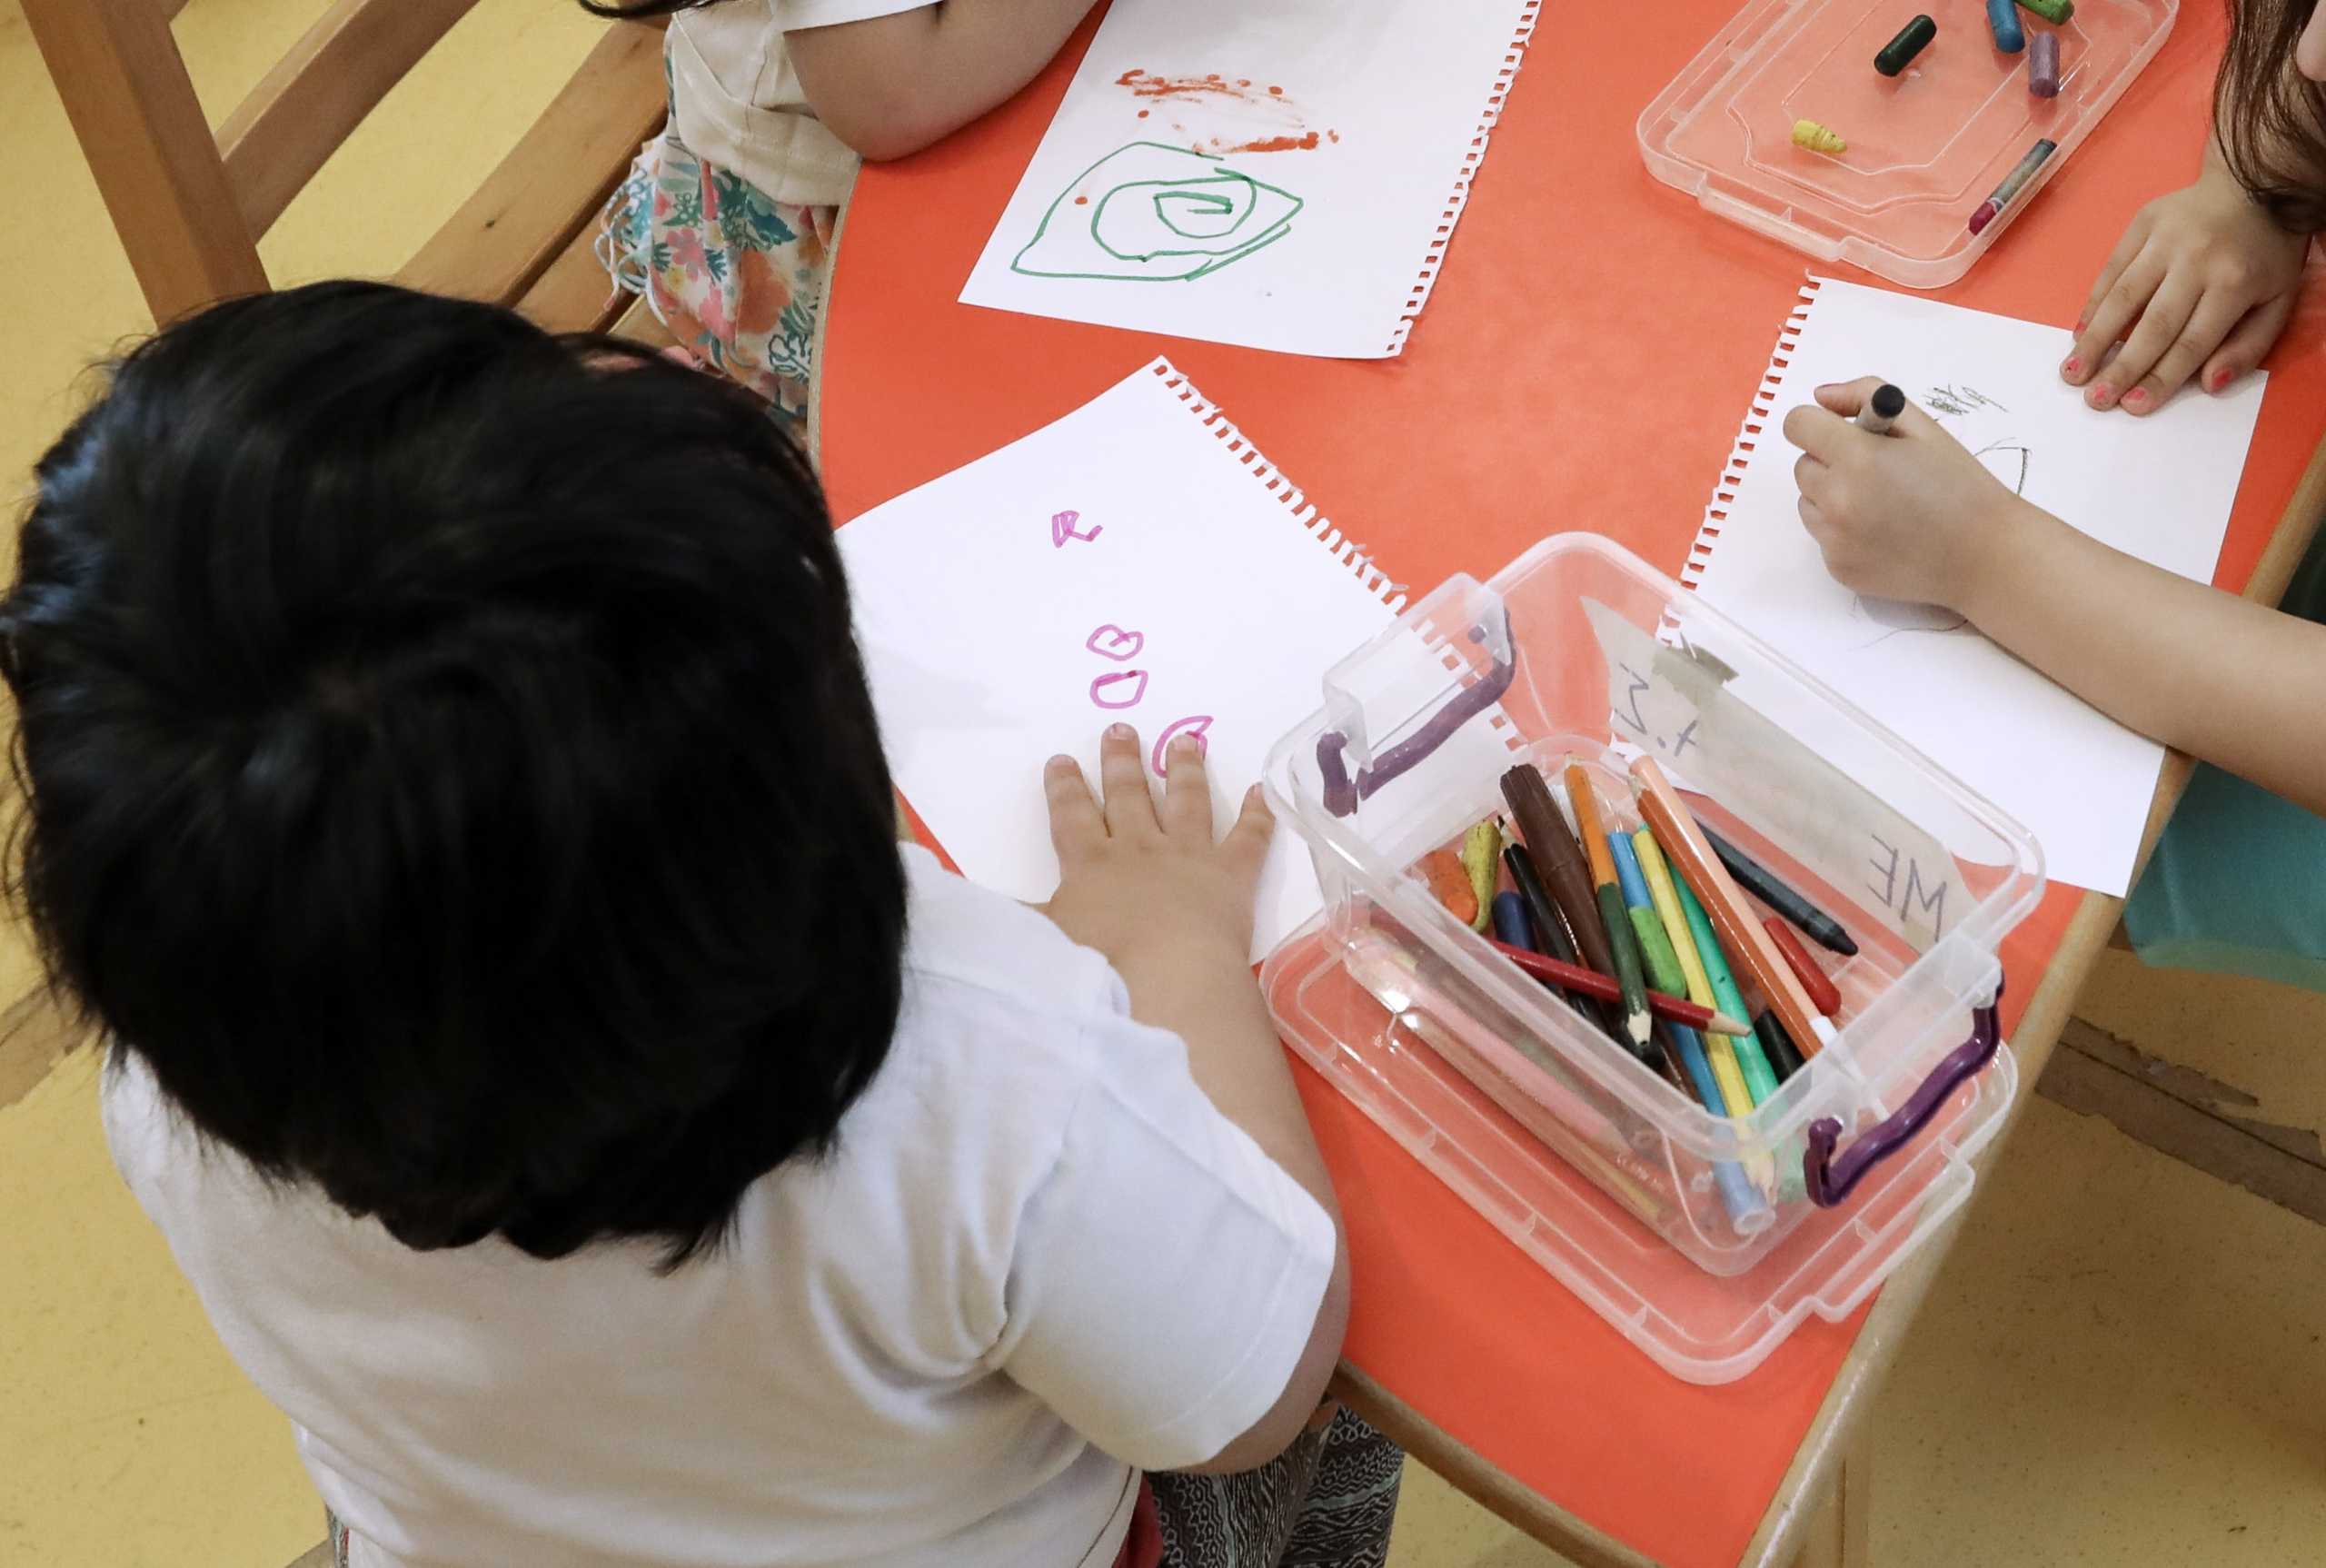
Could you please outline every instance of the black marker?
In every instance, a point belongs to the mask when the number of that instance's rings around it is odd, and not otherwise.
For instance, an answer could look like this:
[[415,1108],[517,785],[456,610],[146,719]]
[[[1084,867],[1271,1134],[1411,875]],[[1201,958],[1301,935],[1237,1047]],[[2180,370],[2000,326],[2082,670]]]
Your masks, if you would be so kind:
[[1855,419],[1857,427],[1874,434],[1886,434],[1906,404],[1905,394],[1895,385],[1884,383],[1874,391]]

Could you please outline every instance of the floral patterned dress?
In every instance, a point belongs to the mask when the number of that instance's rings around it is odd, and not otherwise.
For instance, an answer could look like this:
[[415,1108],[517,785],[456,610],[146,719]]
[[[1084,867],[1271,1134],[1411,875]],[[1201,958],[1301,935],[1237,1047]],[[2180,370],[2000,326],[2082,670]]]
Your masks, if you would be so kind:
[[806,419],[816,325],[822,308],[835,208],[780,203],[741,177],[701,160],[669,130],[646,144],[604,212],[597,250],[617,288],[640,295],[683,349],[762,395],[780,416],[796,423]]

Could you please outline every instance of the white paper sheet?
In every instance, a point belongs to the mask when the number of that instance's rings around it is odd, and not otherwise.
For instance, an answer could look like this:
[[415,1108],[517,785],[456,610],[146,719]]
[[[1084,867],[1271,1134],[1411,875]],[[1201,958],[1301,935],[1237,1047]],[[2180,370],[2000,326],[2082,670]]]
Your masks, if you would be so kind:
[[1539,0],[1116,0],[960,297],[969,304],[1292,352],[1361,358],[1396,355],[1425,300]]
[[1805,322],[1770,371],[1753,451],[1738,452],[1711,511],[1725,513],[1695,581],[1703,597],[1758,632],[2034,832],[2052,878],[2111,894],[2126,892],[2163,752],[2019,662],[1953,617],[1921,607],[1864,601],[1833,581],[1798,516],[1792,450],[1778,432],[1784,413],[1822,383],[1876,373],[1901,386],[2024,497],[2102,541],[2189,579],[2209,580],[2217,562],[2262,394],[2258,375],[2219,398],[2186,391],[2148,418],[2091,411],[2056,372],[2072,340],[2067,331],[1848,283],[1819,279],[1805,293]]
[[[1135,724],[1151,754],[1181,728],[1203,732],[1221,832],[1262,769],[1267,749],[1317,706],[1327,668],[1394,623],[1384,584],[1166,362],[1158,360],[1078,411],[990,455],[856,519],[838,533],[884,740],[899,788],[969,878],[1028,901],[1047,898],[1059,879],[1039,775],[1047,757],[1074,754],[1096,783],[1099,731],[1118,719]],[[1280,826],[1261,887],[1255,959],[1318,910],[1319,898],[1310,860],[1290,826]]]

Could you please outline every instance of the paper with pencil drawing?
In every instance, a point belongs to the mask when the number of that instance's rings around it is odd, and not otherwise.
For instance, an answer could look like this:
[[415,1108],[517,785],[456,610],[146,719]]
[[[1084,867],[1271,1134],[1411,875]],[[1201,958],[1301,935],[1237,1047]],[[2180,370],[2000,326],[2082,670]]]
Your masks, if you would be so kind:
[[2056,373],[2072,339],[2066,331],[1849,283],[1814,280],[1784,338],[1752,419],[1713,505],[1688,573],[1703,598],[1748,626],[2033,830],[2052,878],[2115,895],[2127,889],[2163,752],[2019,662],[1953,616],[1924,607],[1864,600],[1832,581],[1798,516],[1792,450],[1777,432],[1784,414],[1820,384],[1876,373],[1899,385],[1967,445],[2009,487],[2102,541],[2192,580],[2209,581],[2217,562],[2262,394],[2258,375],[2218,398],[2186,390],[2148,418],[2091,412]]
[[[884,742],[899,788],[965,876],[1025,900],[1047,899],[1059,878],[1039,771],[1050,755],[1073,754],[1096,783],[1099,732],[1118,719],[1134,724],[1155,763],[1170,737],[1189,730],[1203,737],[1222,832],[1276,741],[1320,705],[1322,675],[1333,663],[1393,626],[1395,589],[1166,362],[1158,359],[1083,407],[1024,439],[852,521],[838,533]],[[1322,907],[1313,868],[1290,829],[1279,829],[1262,882],[1253,954],[1258,958]],[[1416,789],[1441,788],[1447,769],[1492,769],[1501,746],[1478,725],[1432,758]],[[1436,695],[1442,674],[1424,656],[1417,693],[1379,693],[1384,732]]]
[[964,303],[1300,353],[1341,357],[1394,356],[1424,302],[1531,22],[1536,0],[1380,0],[1358,5],[1341,0],[1115,0],[963,291]]

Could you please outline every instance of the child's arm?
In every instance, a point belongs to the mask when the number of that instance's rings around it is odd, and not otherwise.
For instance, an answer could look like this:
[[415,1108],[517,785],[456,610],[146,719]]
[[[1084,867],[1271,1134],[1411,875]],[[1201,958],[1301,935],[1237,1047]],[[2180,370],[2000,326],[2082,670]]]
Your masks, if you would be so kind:
[[[2117,405],[2136,415],[2152,412],[2194,374],[2204,390],[2218,392],[2257,364],[2286,327],[2299,289],[2309,240],[2282,229],[2232,175],[2215,138],[2208,137],[2201,175],[2193,184],[2152,201],[2137,213],[2092,285],[2061,374],[2071,384],[2086,386],[2086,403],[2100,410]],[[2102,367],[2108,349],[2122,340],[2122,349]]]
[[870,19],[790,32],[785,39],[802,88],[818,116],[840,139],[868,160],[897,159],[924,148],[1007,100],[1044,67],[1090,8],[1095,0],[940,0],[919,8]]
[[1785,419],[1784,435],[1805,453],[1796,466],[1803,517],[1837,581],[1861,593],[1941,604],[1967,617],[1995,642],[2129,727],[2315,810],[2326,812],[2326,628],[2193,583],[2101,544],[2013,494],[1920,408],[1909,405],[1888,436],[1871,435],[1846,422],[1879,382],[1872,379],[1818,389],[1819,408],[1796,408]]
[[[1216,1107],[1319,1204],[1339,1230],[1339,1212],[1331,1182],[1293,1085],[1285,1053],[1251,972],[1248,958],[1257,878],[1273,830],[1273,819],[1255,787],[1226,839],[1214,845],[1210,789],[1199,747],[1191,736],[1173,743],[1161,802],[1152,799],[1140,743],[1128,725],[1117,725],[1101,740],[1103,806],[1094,799],[1072,759],[1053,758],[1043,777],[1063,878],[1046,912],[1069,937],[1106,956],[1126,984],[1134,1018],[1180,1037],[1193,1078]],[[1348,1266],[1345,1236],[1337,1242],[1331,1278],[1306,1347],[1283,1393],[1265,1416],[1207,1462],[1178,1468],[1223,1473],[1250,1469],[1277,1456],[1295,1439],[1322,1400],[1337,1360],[1347,1312]]]

